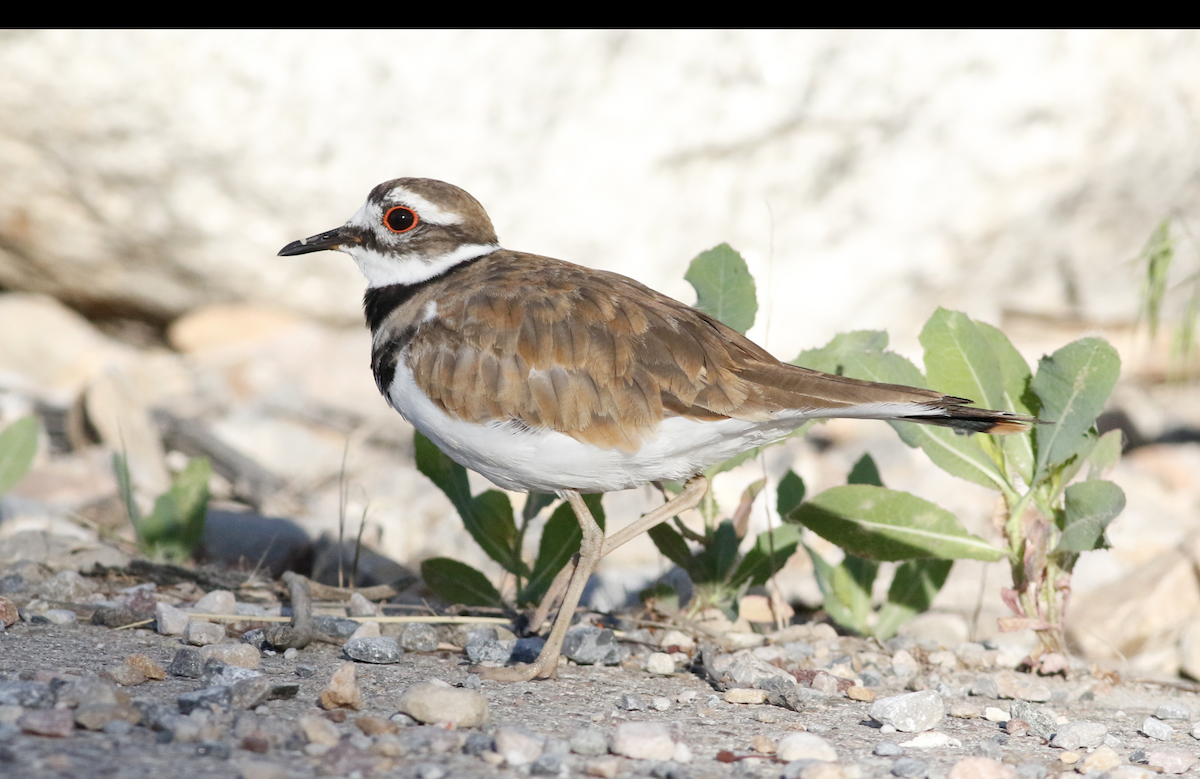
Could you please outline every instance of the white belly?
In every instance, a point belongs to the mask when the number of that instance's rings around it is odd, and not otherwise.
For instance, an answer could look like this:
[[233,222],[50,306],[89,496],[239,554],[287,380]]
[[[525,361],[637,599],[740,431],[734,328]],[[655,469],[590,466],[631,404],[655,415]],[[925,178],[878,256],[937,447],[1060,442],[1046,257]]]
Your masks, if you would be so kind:
[[567,489],[583,492],[603,492],[630,489],[653,481],[686,479],[713,464],[753,447],[780,439],[804,422],[805,416],[800,413],[789,414],[766,423],[730,419],[704,423],[680,417],[665,418],[656,435],[644,442],[638,451],[629,453],[616,449],[600,449],[554,431],[522,429],[506,423],[474,424],[448,416],[418,389],[404,359],[400,359],[387,395],[390,405],[457,462],[481,474],[502,488],[516,491],[552,493]]

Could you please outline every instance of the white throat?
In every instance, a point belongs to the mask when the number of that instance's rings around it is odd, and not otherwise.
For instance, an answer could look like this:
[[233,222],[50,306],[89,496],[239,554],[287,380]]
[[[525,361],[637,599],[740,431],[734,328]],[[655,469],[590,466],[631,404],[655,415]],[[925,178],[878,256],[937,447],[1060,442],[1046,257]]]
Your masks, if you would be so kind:
[[487,244],[469,244],[463,245],[448,253],[433,258],[420,253],[396,254],[384,254],[360,245],[349,244],[340,249],[351,256],[368,282],[368,289],[393,285],[410,285],[419,283],[440,275],[458,264],[484,256],[500,249],[499,243]]

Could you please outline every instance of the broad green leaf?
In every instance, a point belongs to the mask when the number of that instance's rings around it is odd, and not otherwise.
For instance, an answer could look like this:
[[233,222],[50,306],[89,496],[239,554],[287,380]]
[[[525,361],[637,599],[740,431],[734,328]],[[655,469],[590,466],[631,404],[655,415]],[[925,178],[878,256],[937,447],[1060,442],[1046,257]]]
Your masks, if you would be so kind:
[[925,325],[920,336],[920,341],[925,350],[924,357],[927,381],[931,387],[950,395],[969,399],[979,407],[1004,410],[1004,379],[999,362],[988,340],[964,313],[938,308]]
[[689,572],[695,584],[722,584],[726,582],[737,560],[737,554],[740,542],[732,522],[726,519],[718,525],[713,534],[712,542],[693,557]]
[[692,553],[683,536],[665,521],[648,531],[649,536],[661,554],[685,571],[690,571],[692,560]]
[[883,353],[888,344],[888,334],[884,331],[870,331],[865,330],[838,334],[826,346],[803,351],[793,360],[791,364],[827,373],[840,375],[844,374],[844,367],[848,355],[864,352]]
[[730,585],[737,588],[745,584],[752,586],[762,586],[778,571],[783,567],[795,552],[800,540],[800,530],[794,525],[787,524],[759,534],[753,547],[746,553],[730,580]]
[[450,500],[460,515],[464,517],[470,512],[471,494],[466,469],[443,452],[429,439],[418,431],[414,431],[415,460],[419,471],[433,482]]
[[953,565],[953,560],[911,560],[899,566],[888,592],[887,601],[880,611],[873,635],[881,641],[885,641],[895,635],[900,625],[915,616],[928,610],[934,597],[944,584]]
[[1101,479],[1116,466],[1123,452],[1123,433],[1119,428],[1107,432],[1100,437],[1096,445],[1087,457],[1090,466],[1087,478],[1089,480]]
[[527,567],[520,557],[521,550],[516,549],[518,534],[511,503],[507,495],[499,490],[489,490],[471,499],[467,512],[461,514],[465,527],[484,551],[507,571],[523,576],[528,574]]
[[212,469],[207,458],[197,458],[189,461],[187,467],[174,477],[171,489],[157,498],[151,514],[141,519],[136,528],[140,546],[148,555],[179,560],[192,556],[201,542],[209,499],[208,484]]
[[[877,568],[876,564],[850,555],[838,566],[831,565],[812,549],[805,545],[814,566],[814,573],[823,596],[823,607],[833,620],[843,627],[864,635],[870,633],[867,619],[870,613],[871,591]],[[853,560],[849,566],[845,563]]]
[[869,453],[864,453],[852,468],[847,478],[847,484],[863,484],[884,487],[877,465]]
[[504,608],[506,604],[498,591],[483,574],[469,565],[453,559],[444,557],[426,559],[421,565],[421,573],[425,583],[431,590],[448,603],[479,607]]
[[777,511],[781,518],[790,514],[802,502],[805,495],[806,488],[802,479],[789,469],[780,480],[777,490]]
[[[990,345],[1003,374],[1003,404],[1000,409],[1036,416],[1039,409],[1030,407],[1028,400],[1037,400],[1031,394],[1029,389],[1032,375],[1028,364],[1003,333],[997,328],[982,322],[976,322],[977,329]],[[1005,435],[1000,438],[1004,451],[1012,464],[1027,484],[1031,482],[1034,468],[1033,438],[1031,433]]]
[[[889,422],[903,441],[910,446],[921,448],[934,463],[951,474],[993,489],[1003,489],[1008,482],[973,436],[956,433],[952,429],[907,422],[894,421]],[[865,352],[847,357],[845,375],[865,380],[919,387],[926,387],[924,378],[916,367],[905,358],[892,352],[872,353]]]
[[[553,579],[575,553],[580,551],[582,533],[573,509],[569,502],[563,501],[554,511],[544,527],[539,545],[539,551],[529,580],[522,595],[522,599],[527,602],[537,601],[548,588]],[[599,526],[603,529],[605,525],[605,516],[601,500],[603,494],[589,494],[583,496],[584,501]]]
[[867,485],[845,485],[824,491],[794,510],[786,519],[802,524],[848,552],[872,560],[895,561],[919,558],[955,559],[968,558],[995,561],[1003,558],[1003,552],[983,539],[968,533],[954,515],[938,506],[908,493]]
[[1119,486],[1109,481],[1093,480],[1070,485],[1065,491],[1064,529],[1055,552],[1083,552],[1106,547],[1105,529],[1121,512],[1125,506],[1125,495]]
[[1030,387],[1041,401],[1040,418],[1054,424],[1037,426],[1034,434],[1037,450],[1037,464],[1034,480],[1038,480],[1053,466],[1063,462],[1080,450],[1087,441],[1087,433],[1091,429],[1114,387],[1120,370],[1120,360],[1115,349],[1103,339],[1093,337],[1077,340],[1041,360]]
[[550,505],[557,499],[555,495],[542,493],[529,493],[522,510],[522,518],[526,521],[533,519],[544,508]]
[[15,421],[0,433],[0,495],[4,494],[18,483],[23,478],[30,468],[37,449],[39,425],[36,416],[26,416]]
[[691,263],[684,278],[695,288],[697,295],[696,308],[743,334],[753,325],[757,310],[755,282],[743,258],[725,242],[718,246],[701,253]]

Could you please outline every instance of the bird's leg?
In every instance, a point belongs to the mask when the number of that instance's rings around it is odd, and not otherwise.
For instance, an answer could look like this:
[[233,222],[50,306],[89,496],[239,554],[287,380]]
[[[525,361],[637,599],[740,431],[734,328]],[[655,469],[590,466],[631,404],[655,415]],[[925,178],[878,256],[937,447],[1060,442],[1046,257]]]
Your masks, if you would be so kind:
[[534,613],[528,626],[529,632],[535,634],[539,632],[549,613],[555,604],[563,595],[576,569],[577,561],[577,556],[573,556],[553,580]]
[[569,585],[547,641],[534,663],[510,668],[471,667],[471,671],[483,678],[504,682],[527,681],[536,678],[553,678],[556,674],[562,643],[586,584],[604,549],[604,532],[595,521],[579,493],[573,490],[565,490],[561,493],[571,504],[582,532],[581,549],[575,561]]
[[708,488],[708,479],[702,475],[696,475],[689,480],[681,492],[660,506],[614,534],[603,542],[603,556],[607,554],[641,534],[676,515],[693,508],[699,504]]

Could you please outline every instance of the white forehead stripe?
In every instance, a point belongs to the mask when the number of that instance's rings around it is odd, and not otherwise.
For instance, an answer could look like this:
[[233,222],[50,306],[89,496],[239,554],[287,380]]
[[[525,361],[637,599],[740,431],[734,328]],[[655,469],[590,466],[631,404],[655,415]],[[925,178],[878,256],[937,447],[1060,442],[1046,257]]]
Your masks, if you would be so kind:
[[397,186],[390,191],[386,197],[385,202],[409,206],[416,211],[420,219],[435,225],[448,226],[462,223],[463,219],[461,215],[451,211],[444,210],[422,196],[411,191],[402,186]]

